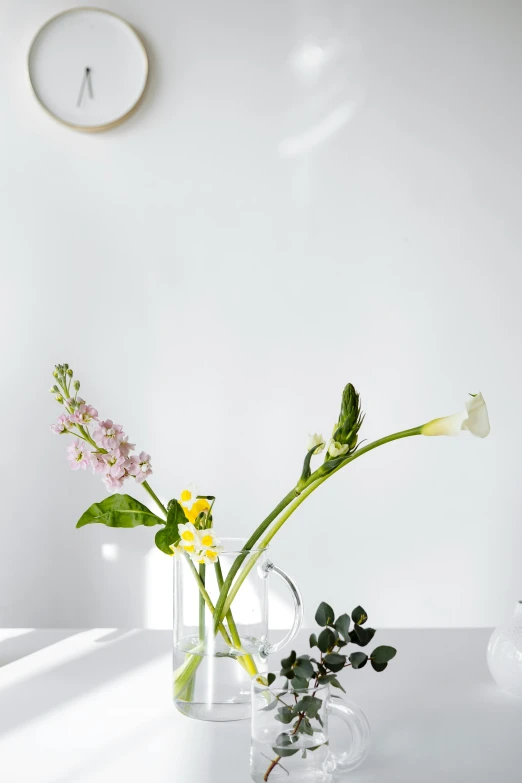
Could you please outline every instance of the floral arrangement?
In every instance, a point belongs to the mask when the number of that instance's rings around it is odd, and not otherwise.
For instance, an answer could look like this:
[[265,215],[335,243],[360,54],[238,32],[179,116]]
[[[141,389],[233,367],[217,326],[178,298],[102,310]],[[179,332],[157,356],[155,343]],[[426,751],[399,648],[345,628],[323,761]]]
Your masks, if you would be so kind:
[[[490,428],[486,404],[481,394],[471,395],[464,408],[456,414],[432,420],[420,426],[394,433],[362,446],[359,442],[359,432],[364,420],[359,395],[351,383],[343,391],[340,412],[329,440],[318,434],[310,434],[299,479],[285,496],[251,534],[223,579],[220,566],[221,542],[214,532],[213,519],[214,496],[200,496],[194,488],[184,489],[179,499],[172,499],[165,507],[148,483],[152,474],[151,457],[144,451],[134,454],[135,444],[131,443],[122,427],[111,419],[101,419],[96,408],[79,396],[80,384],[68,364],[56,365],[53,375],[56,381],[50,390],[64,410],[50,430],[59,435],[72,435],[74,439],[67,449],[70,466],[74,470],[90,468],[100,476],[108,490],[120,490],[132,479],[151,497],[158,509],[154,511],[128,494],[113,494],[88,508],[76,524],[78,528],[91,523],[101,523],[111,527],[131,528],[140,525],[160,527],[154,538],[157,547],[168,556],[177,553],[189,562],[200,596],[200,601],[212,614],[215,634],[220,633],[226,643],[239,652],[238,661],[251,675],[258,672],[251,656],[243,653],[232,613],[233,602],[241,586],[260,555],[280,529],[306,498],[334,474],[371,450],[393,441],[419,435],[428,436],[454,435],[466,430],[481,438],[488,436]],[[182,693],[188,686],[201,660],[196,656],[189,657],[176,678],[175,693]],[[221,587],[218,600],[213,604],[205,588],[205,567],[214,565]],[[312,460],[324,451],[323,462],[312,471]]]
[[[369,662],[376,672],[384,671],[397,652],[395,648],[385,645],[377,646],[370,655],[358,650],[348,654],[345,649],[350,643],[362,647],[367,646],[375,635],[375,629],[364,626],[369,617],[361,606],[356,607],[351,614],[344,613],[336,618],[332,606],[322,601],[315,615],[316,623],[323,629],[318,635],[311,633],[308,646],[319,649],[318,657],[312,657],[308,654],[297,656],[295,651],[281,661],[280,676],[286,681],[280,690],[286,692],[285,697],[270,689],[276,679],[276,674],[270,673],[257,679],[259,683],[268,687],[264,695],[268,704],[262,708],[267,711],[278,710],[274,718],[286,727],[278,736],[273,751],[276,755],[270,762],[264,776],[265,782],[276,767],[281,765],[281,759],[301,752],[304,759],[309,753],[320,749],[326,742],[323,730],[323,722],[320,715],[322,700],[316,696],[318,689],[326,685],[345,690],[336,675],[346,668],[361,669]],[[303,734],[314,739],[304,745],[299,740]],[[349,629],[353,620],[353,630]]]

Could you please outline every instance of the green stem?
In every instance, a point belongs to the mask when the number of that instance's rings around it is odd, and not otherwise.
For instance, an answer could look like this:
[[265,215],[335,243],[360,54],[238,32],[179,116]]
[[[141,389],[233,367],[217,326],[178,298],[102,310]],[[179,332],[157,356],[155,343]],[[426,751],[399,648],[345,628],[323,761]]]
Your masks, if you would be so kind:
[[[199,600],[199,640],[203,641],[205,637],[205,603],[204,598],[202,593],[200,591]],[[199,564],[199,577],[202,585],[205,587],[206,569],[206,564]]]
[[[201,580],[198,572],[189,555],[185,552],[182,552],[195,578],[204,601],[215,618],[215,608],[205,587]],[[221,633],[226,644],[232,648],[234,645],[221,621],[217,622],[217,628]]]
[[[239,634],[231,610],[226,615],[231,637],[235,644],[239,646],[241,645]],[[215,564],[216,579],[218,586],[219,590],[221,591],[224,581],[221,565],[219,559]]]
[[[320,475],[314,480],[314,474],[310,477],[308,486],[290,503],[288,508],[281,516],[260,543],[258,548],[260,552],[255,552],[230,590],[231,580],[228,588],[228,594],[224,596],[224,600],[221,602],[223,591],[221,591],[216,607],[216,612],[222,602],[222,608],[217,618],[224,616],[229,609],[242,584],[265,548],[287,520],[308,496],[331,476],[346,465],[373,449],[392,441],[421,434],[421,427],[416,427],[411,429],[392,434],[371,443],[353,453],[333,470],[325,475]],[[249,540],[255,539],[249,549],[256,543],[266,528],[261,524]],[[240,558],[242,558],[240,566],[248,553],[238,555],[231,568],[231,573]],[[315,472],[320,473],[322,468]],[[234,576],[238,569],[235,569]]]
[[167,510],[156,495],[150,486],[147,481],[143,481],[142,486],[148,493],[153,499],[165,515],[167,517],[168,513]]
[[[226,615],[231,637],[235,645],[239,648],[241,648],[241,641],[237,627],[231,611],[230,609]],[[249,674],[253,676],[259,673],[253,657],[249,654],[246,654],[238,658],[238,661]],[[217,581],[218,587],[221,591],[224,581],[220,562],[218,560],[215,564],[216,579]]]
[[248,555],[250,549],[254,546],[258,539],[274,520],[292,501],[298,493],[295,489],[292,489],[258,527],[246,543],[242,551],[234,561],[224,582],[216,606],[216,613],[214,617],[214,626],[216,630],[217,623],[226,615],[223,610],[227,595],[234,578],[242,564]]
[[188,653],[184,664],[174,674],[174,698],[182,698],[186,701],[190,700],[191,685],[194,676],[203,659],[200,655]]

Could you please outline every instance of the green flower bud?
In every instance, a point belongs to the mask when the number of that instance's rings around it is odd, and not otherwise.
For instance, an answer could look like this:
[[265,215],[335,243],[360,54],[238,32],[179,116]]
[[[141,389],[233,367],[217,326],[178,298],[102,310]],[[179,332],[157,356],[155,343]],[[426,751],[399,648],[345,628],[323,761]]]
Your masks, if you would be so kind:
[[80,389],[80,382],[79,380],[75,380],[73,384],[74,389],[77,391]]
[[54,370],[53,375],[57,380],[59,377],[59,373],[56,371],[55,372]]
[[66,363],[62,365],[62,367],[64,371],[68,371],[69,367],[70,366]]
[[343,391],[341,410],[337,424],[332,435],[332,441],[337,444],[348,447],[345,453],[349,454],[356,448],[358,439],[358,432],[362,424],[364,417],[361,412],[360,405],[360,397],[352,384],[348,384]]
[[67,372],[67,376],[68,374],[71,378],[73,375],[73,371],[72,369],[68,369]]
[[64,401],[62,395],[58,394],[55,397],[56,401],[62,404]]

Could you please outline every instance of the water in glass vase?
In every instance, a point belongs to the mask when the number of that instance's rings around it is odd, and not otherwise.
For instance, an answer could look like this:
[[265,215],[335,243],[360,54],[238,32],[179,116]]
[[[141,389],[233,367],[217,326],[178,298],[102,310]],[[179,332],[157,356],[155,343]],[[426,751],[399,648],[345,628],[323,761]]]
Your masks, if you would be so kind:
[[[251,741],[251,778],[258,783],[265,783],[265,777],[269,781],[292,780],[304,783],[308,781],[325,783],[331,780],[331,774],[327,772],[328,746],[325,737],[306,738],[301,735],[296,746],[298,750],[294,755],[282,758],[275,764],[278,755],[286,750],[285,746],[270,745],[253,737]],[[321,745],[317,748],[319,741]]]
[[[177,552],[174,557],[174,666],[173,693],[176,708],[186,716],[202,720],[229,721],[248,719],[251,713],[251,680],[253,675],[266,669],[267,654],[278,651],[295,636],[302,622],[302,604],[299,592],[288,576],[271,562],[265,549],[252,550],[242,566],[252,566],[234,597],[230,609],[215,632],[214,609],[223,583],[232,564],[240,553],[244,542],[237,539],[223,539],[224,550],[217,563],[210,565],[194,565],[185,553]],[[284,639],[275,646],[268,642],[268,597],[269,575],[274,572],[288,584],[294,600],[295,614],[293,627]]]

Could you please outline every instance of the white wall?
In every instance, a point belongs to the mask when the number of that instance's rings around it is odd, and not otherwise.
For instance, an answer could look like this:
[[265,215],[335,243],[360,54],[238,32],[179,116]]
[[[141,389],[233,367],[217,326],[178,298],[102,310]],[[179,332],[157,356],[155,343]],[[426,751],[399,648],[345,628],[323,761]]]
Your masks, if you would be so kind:
[[[1,468],[0,624],[8,626],[165,625],[170,623],[170,560],[153,551],[151,530],[112,531],[97,525],[76,532],[74,523],[88,505],[106,494],[97,477],[68,470],[62,441],[47,431],[59,408],[47,392],[54,363],[68,361],[82,380],[84,395],[153,456],[155,489],[166,500],[191,480],[217,497],[216,524],[222,534],[248,534],[299,476],[307,431],[330,432],[345,382],[357,384],[367,416],[362,437],[371,439],[459,409],[468,391],[482,390],[490,407],[492,434],[488,440],[419,438],[385,447],[359,460],[316,492],[275,539],[273,557],[292,572],[304,592],[309,623],[318,600],[328,597],[339,610],[363,602],[377,626],[446,626],[495,624],[521,596],[520,397],[521,380],[521,148],[522,6],[515,2],[449,0],[350,2],[343,0],[189,0],[105,0],[104,5],[136,24],[150,49],[152,76],[147,98],[137,114],[121,128],[99,135],[79,135],[50,120],[32,98],[25,71],[26,48],[39,25],[70,3],[51,0],[1,0],[0,58],[1,280]],[[118,543],[119,560],[101,558],[102,543]],[[318,45],[325,51],[325,64],[314,73],[309,66]]]

